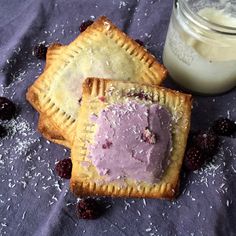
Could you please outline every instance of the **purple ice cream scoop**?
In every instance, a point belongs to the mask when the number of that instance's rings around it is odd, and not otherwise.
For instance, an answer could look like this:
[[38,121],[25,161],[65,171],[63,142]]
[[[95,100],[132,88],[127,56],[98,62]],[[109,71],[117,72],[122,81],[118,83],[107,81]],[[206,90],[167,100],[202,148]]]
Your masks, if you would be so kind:
[[98,125],[93,144],[89,144],[90,157],[99,174],[105,177],[105,180],[110,181],[127,178],[138,181],[144,181],[150,183],[158,181],[161,177],[168,164],[172,144],[171,127],[171,114],[167,109],[157,104],[148,105],[144,104],[140,104],[134,101],[131,101],[124,104],[114,104],[107,107],[99,114],[97,118],[92,120]]

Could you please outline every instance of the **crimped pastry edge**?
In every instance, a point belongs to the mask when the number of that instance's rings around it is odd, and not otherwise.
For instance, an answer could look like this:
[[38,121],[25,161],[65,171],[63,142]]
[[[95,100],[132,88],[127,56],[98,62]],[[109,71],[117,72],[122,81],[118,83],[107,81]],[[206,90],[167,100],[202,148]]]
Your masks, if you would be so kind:
[[[60,145],[62,145],[70,149],[71,145],[67,140],[66,140],[57,128],[50,119],[46,115],[42,114],[39,115],[38,124],[38,130],[42,135],[44,137],[50,141]],[[59,56],[60,58],[61,53],[62,53],[66,46],[59,43],[52,43],[48,48],[46,56],[46,61],[45,65],[44,70],[48,69]]]

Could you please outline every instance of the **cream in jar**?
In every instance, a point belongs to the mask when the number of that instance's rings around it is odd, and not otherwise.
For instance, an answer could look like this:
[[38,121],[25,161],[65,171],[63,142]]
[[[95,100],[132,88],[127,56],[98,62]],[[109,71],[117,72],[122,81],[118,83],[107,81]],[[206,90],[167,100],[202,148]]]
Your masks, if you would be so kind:
[[[197,17],[191,15],[192,12],[189,12],[185,9],[181,9],[181,7],[189,7],[182,1],[177,1],[173,11],[169,27],[163,55],[164,64],[168,70],[172,78],[178,83],[184,87],[193,91],[206,94],[215,94],[225,92],[236,86],[236,18],[227,13],[223,10],[219,10],[212,7],[207,7],[200,9],[197,13]],[[223,26],[229,31],[226,32],[220,31]]]

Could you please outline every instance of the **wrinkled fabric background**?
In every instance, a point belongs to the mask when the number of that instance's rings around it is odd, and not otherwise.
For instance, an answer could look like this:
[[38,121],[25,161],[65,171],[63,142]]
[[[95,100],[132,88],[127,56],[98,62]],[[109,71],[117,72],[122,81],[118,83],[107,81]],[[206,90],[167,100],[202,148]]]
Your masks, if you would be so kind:
[[[68,190],[69,182],[62,180],[55,175],[54,168],[55,162],[70,155],[69,151],[47,141],[36,131],[38,115],[25,99],[26,89],[43,70],[44,62],[32,57],[32,48],[39,42],[51,43],[57,41],[63,43],[70,43],[79,33],[79,26],[83,20],[94,19],[101,15],[106,15],[117,25],[132,37],[141,39],[149,50],[161,60],[162,52],[172,6],[172,2],[168,0],[139,0],[121,1],[113,0],[109,1],[81,0],[75,1],[20,0],[0,0],[0,95],[6,96],[12,99],[18,106],[18,115],[16,119],[1,124],[8,128],[8,136],[0,142],[0,235],[44,235],[87,235],[91,236],[104,235],[164,235],[223,235],[232,236],[236,234],[236,138],[221,138],[221,148],[211,163],[200,170],[188,175],[182,174],[181,196],[176,201],[168,201],[148,199],[106,199],[107,212],[100,218],[91,222],[77,219],[75,212],[76,199]],[[208,97],[194,96],[192,123],[192,129],[206,128],[219,116],[229,117],[236,119],[236,89],[222,96]],[[168,77],[166,86],[179,89]]]

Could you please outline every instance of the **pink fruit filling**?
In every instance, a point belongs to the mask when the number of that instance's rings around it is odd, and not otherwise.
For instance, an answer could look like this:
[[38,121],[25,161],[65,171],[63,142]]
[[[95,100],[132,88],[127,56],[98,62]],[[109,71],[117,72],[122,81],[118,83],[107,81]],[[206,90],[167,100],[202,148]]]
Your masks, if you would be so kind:
[[110,181],[128,178],[138,181],[144,181],[149,183],[153,183],[160,179],[169,162],[170,152],[172,144],[171,127],[171,114],[167,109],[157,104],[146,105],[133,101],[123,104],[114,104],[107,107],[96,117],[93,116],[93,120],[97,125],[97,130],[95,135],[93,144],[89,145],[90,157],[99,174],[105,177],[105,180]]

